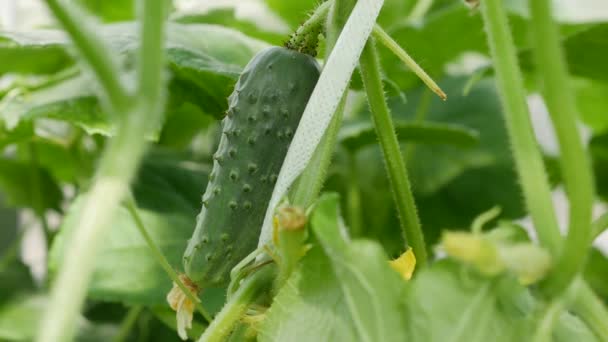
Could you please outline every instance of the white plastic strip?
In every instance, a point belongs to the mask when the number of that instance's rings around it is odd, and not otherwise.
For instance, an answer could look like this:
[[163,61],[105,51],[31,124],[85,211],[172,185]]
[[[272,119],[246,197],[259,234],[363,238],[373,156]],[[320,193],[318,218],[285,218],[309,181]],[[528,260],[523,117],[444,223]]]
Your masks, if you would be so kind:
[[326,62],[317,84],[306,107],[281,169],[266,213],[259,243],[260,247],[268,243],[272,236],[272,218],[276,206],[292,184],[305,168],[312,156],[331,120],[356,66],[363,48],[368,39],[383,4],[383,0],[358,0],[337,41],[332,52]]

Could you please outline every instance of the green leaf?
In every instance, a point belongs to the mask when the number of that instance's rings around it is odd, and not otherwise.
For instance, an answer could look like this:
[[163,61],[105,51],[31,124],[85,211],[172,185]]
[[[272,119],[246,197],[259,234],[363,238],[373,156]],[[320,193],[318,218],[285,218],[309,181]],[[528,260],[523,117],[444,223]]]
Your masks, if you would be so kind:
[[608,86],[608,82],[600,82],[587,79],[574,79],[573,83],[576,93],[576,102],[582,121],[590,127],[595,133],[608,132],[608,108]]
[[36,34],[20,36],[19,40],[12,39],[8,33],[0,31],[0,60],[4,62],[0,64],[0,75],[11,72],[20,73],[32,73],[36,74],[43,73],[52,73],[74,64],[67,53],[62,47],[55,44],[49,43],[50,38],[54,38],[57,33],[55,30],[38,30]]
[[307,18],[307,14],[314,9],[318,1],[314,0],[285,1],[279,0],[265,0],[266,4],[274,11],[287,21],[293,31]]
[[107,22],[122,21],[132,20],[135,16],[135,4],[133,0],[78,0],[77,2],[90,12],[94,14],[98,17]]
[[[47,296],[36,294],[30,294],[16,297],[11,301],[0,306],[0,340],[7,341],[33,341],[38,331],[37,327],[48,301]],[[112,339],[116,334],[118,330],[116,326],[107,324],[93,324],[79,315],[77,325],[77,335],[75,340],[83,342],[108,341]]]
[[[479,139],[479,133],[467,127],[454,124],[420,123],[399,121],[395,123],[395,130],[400,140],[404,142],[410,142],[424,144],[440,144],[451,145],[459,147],[470,147],[476,145]],[[338,141],[350,150],[355,151],[367,146],[377,143],[377,137],[373,126],[371,122],[365,121],[344,125],[339,134]]]
[[[603,66],[605,62],[605,56],[608,51],[608,23],[577,26],[569,29],[573,31],[563,35],[563,45],[570,75],[584,77],[595,80],[608,81],[608,71]],[[527,49],[522,51],[519,55],[521,67],[525,70],[532,70],[534,61],[531,49]]]
[[[177,159],[169,154],[158,154],[154,153],[145,160],[133,189],[139,209],[139,213],[149,233],[175,269],[181,270],[181,258],[187,242],[192,233],[196,215],[200,208],[200,195],[207,181],[208,167],[186,160]],[[89,290],[89,297],[102,300],[118,301],[133,304],[158,305],[166,305],[165,296],[171,288],[171,281],[156,261],[134,223],[133,219],[125,208],[121,207],[106,231],[101,245]],[[72,205],[66,217],[51,249],[49,266],[52,273],[56,272],[70,237],[78,227],[74,226],[83,199],[81,194]]]
[[589,144],[593,165],[596,181],[596,185],[598,194],[604,201],[608,201],[608,133],[597,135],[592,138]]
[[322,195],[317,204],[311,220],[312,229],[330,260],[334,271],[338,279],[351,320],[355,327],[355,332],[358,340],[365,341],[404,341],[406,336],[403,329],[404,305],[400,300],[405,283],[398,273],[391,269],[388,263],[388,258],[377,243],[363,240],[349,241],[338,211],[338,195]]
[[512,302],[511,294],[524,291],[513,279],[488,279],[477,275],[470,271],[463,271],[462,267],[450,261],[440,261],[430,268],[421,270],[408,288],[405,299],[407,303],[408,315],[405,322],[409,340],[418,341],[507,341],[521,340],[530,334],[530,329],[525,324],[526,313],[531,309],[517,307],[528,303]]
[[589,258],[583,274],[585,279],[597,295],[601,297],[604,301],[608,301],[608,258],[597,249],[594,248],[590,250]]
[[325,195],[319,200],[311,220],[313,230],[322,247],[314,246],[303,259],[301,264],[275,298],[261,329],[258,337],[260,341],[404,341],[406,336],[403,327],[404,304],[401,300],[405,283],[396,272],[389,267],[388,260],[378,244],[370,241],[347,241],[344,236],[344,227],[341,228],[338,213],[338,199],[336,195]]
[[[449,260],[444,260],[436,263],[429,268],[420,271],[407,288],[404,300],[407,304],[407,314],[404,327],[408,333],[408,340],[415,341],[519,341],[530,340],[534,331],[536,316],[540,305],[531,295],[527,289],[517,283],[513,278],[506,276],[487,278]],[[558,341],[596,341],[594,335],[579,319],[565,311],[560,316],[553,331],[553,340]]]
[[[496,205],[502,206],[502,218],[508,219],[519,218],[525,214],[522,198],[509,148],[499,99],[491,79],[484,79],[475,84],[466,97],[461,91],[466,83],[466,78],[452,78],[440,83],[449,95],[449,100],[445,102],[432,97],[423,123],[434,125],[455,125],[479,133],[479,143],[466,149],[455,146],[432,144],[415,144],[401,149],[406,153],[408,169],[427,243],[432,245],[436,240],[441,229],[465,228],[480,213]],[[380,241],[391,257],[402,253],[403,242],[396,228],[398,223],[388,184],[379,149],[375,146],[359,150],[354,158],[354,166],[341,166],[346,170],[355,169],[353,176],[360,193],[364,235]],[[398,122],[414,122],[416,115],[415,111],[421,100],[421,90],[408,93],[408,104],[403,104],[397,97],[389,100],[393,115]],[[333,189],[339,189],[347,199],[348,183],[354,180],[341,178],[331,184]]]
[[[225,27],[229,27],[240,31],[251,37],[263,40],[273,45],[282,45],[288,36],[288,32],[278,32],[270,31],[258,26],[255,22],[248,20],[250,18],[241,18],[237,16],[235,7],[222,7],[211,9],[203,13],[178,13],[172,17],[172,21],[187,24],[194,24],[196,23],[221,25]],[[265,18],[261,16],[257,20],[264,20]]]
[[[35,284],[28,267],[18,260],[18,257],[15,255],[10,262],[4,263],[4,257],[0,265],[0,311],[5,302],[25,292],[32,292],[35,288]],[[3,257],[6,255],[2,254]]]
[[4,157],[0,159],[0,190],[4,193],[7,204],[18,207],[28,207],[32,208],[37,212],[42,212],[47,209],[54,209],[59,210],[62,194],[58,185],[52,178],[47,171],[30,163],[15,160]]
[[356,341],[355,329],[349,317],[348,309],[338,280],[332,269],[330,261],[321,248],[315,245],[304,257],[298,269],[294,272],[285,285],[273,299],[273,304],[267,312],[266,317],[258,335],[258,340],[262,342],[283,341],[305,342],[324,341]]
[[[204,113],[220,118],[227,107],[227,99],[242,68],[256,52],[267,45],[237,31],[214,25],[188,25],[173,23],[167,26],[167,39],[166,50],[169,68],[172,74],[170,86],[169,112],[176,110],[186,103],[197,105]],[[16,89],[3,98],[0,106],[4,120],[10,130],[20,122],[44,117],[62,120],[75,124],[83,128],[90,134],[112,135],[114,128],[113,119],[101,110],[96,95],[96,86],[86,72],[34,89]],[[33,48],[39,47],[71,48],[68,39],[59,31],[49,30],[24,32],[0,32],[0,40],[9,42],[4,49]],[[117,52],[126,67],[131,68],[138,41],[135,23],[121,23],[100,26],[100,34],[104,36],[110,47]],[[131,77],[131,72],[125,71],[126,78]],[[72,60],[66,55],[66,63]],[[40,59],[48,58],[41,54]],[[21,71],[15,69],[5,71]]]

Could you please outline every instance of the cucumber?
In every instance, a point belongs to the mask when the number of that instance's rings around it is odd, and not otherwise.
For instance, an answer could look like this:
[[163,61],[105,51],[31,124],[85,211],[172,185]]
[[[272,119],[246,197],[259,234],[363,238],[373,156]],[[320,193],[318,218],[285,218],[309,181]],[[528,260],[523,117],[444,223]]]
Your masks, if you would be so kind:
[[282,47],[270,47],[259,52],[243,70],[233,92],[228,99],[229,105],[226,117],[222,120],[222,134],[218,149],[214,156],[214,164],[203,199],[202,209],[197,218],[196,228],[188,244],[183,258],[185,274],[201,288],[225,284],[229,279],[230,270],[241,260],[255,250],[266,210],[279,172],[291,141],[306,105],[319,77],[320,69],[315,59],[308,55]]

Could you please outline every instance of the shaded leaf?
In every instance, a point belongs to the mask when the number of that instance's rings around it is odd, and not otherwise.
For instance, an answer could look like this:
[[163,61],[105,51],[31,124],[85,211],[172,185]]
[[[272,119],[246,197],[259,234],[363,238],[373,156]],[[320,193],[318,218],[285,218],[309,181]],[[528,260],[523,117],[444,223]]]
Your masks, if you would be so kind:
[[[478,144],[478,133],[472,129],[454,124],[421,123],[400,121],[395,123],[395,130],[398,137],[402,142],[409,142],[421,144],[440,144],[451,145],[461,147],[470,147]],[[369,122],[360,122],[347,125],[344,125],[339,134],[338,140],[352,152],[369,145],[376,144],[378,140],[373,125]]]
[[[0,339],[7,341],[33,341],[39,331],[37,327],[48,301],[46,296],[34,294],[14,298],[11,302],[0,305]],[[118,329],[116,326],[105,324],[94,324],[79,316],[77,320],[77,331],[75,340],[84,342],[105,341],[111,340],[117,333]]]
[[608,258],[597,249],[593,248],[590,252],[586,266],[583,274],[585,279],[597,295],[605,301],[608,301]]
[[347,234],[338,210],[339,203],[337,195],[325,195],[319,199],[311,220],[311,225],[316,236],[330,260],[339,283],[350,318],[354,326],[357,340],[364,341],[404,341],[406,336],[403,329],[404,311],[404,305],[400,300],[405,283],[398,273],[391,269],[388,262],[388,258],[377,243],[369,241],[350,241],[346,238]]
[[19,207],[28,207],[32,208],[37,212],[42,212],[47,209],[54,209],[59,210],[59,205],[62,198],[62,194],[58,185],[52,178],[46,170],[29,163],[6,158],[0,158],[0,188],[4,194],[7,204]]
[[[208,168],[186,160],[180,160],[167,154],[153,154],[148,156],[142,167],[133,190],[139,209],[139,213],[147,230],[176,271],[181,269],[181,257],[194,228],[196,214],[200,209],[200,195],[207,181]],[[90,298],[150,305],[164,305],[166,295],[171,288],[172,282],[156,261],[134,223],[133,219],[125,208],[121,207],[109,225],[97,257],[89,292]],[[82,194],[72,205],[53,244],[49,262],[51,271],[56,272],[69,239],[73,232],[79,209],[84,199]]]
[[[174,23],[167,26],[167,39],[166,50],[169,68],[172,73],[169,103],[178,108],[186,101],[199,106],[204,113],[217,117],[222,117],[227,106],[226,100],[242,68],[258,50],[266,46],[261,42],[248,37],[237,31],[214,25],[186,25]],[[24,90],[16,92],[2,100],[2,115],[10,129],[22,120],[28,120],[44,117],[48,117],[74,123],[84,128],[90,134],[97,133],[111,135],[113,131],[113,124],[111,118],[101,110],[96,97],[96,85],[87,74],[78,74],[61,81],[51,83],[44,87],[33,90]],[[6,42],[4,48],[10,51],[21,48],[35,48],[45,51],[53,48],[70,48],[69,41],[60,30],[35,30],[26,32],[0,32],[0,40]],[[135,23],[121,23],[100,26],[100,34],[105,37],[108,44],[121,58],[123,64],[131,69],[138,41]],[[72,60],[65,54],[66,63]],[[43,59],[48,57],[41,54],[38,58]],[[131,74],[125,71],[126,78]],[[5,71],[22,71],[16,69]]]

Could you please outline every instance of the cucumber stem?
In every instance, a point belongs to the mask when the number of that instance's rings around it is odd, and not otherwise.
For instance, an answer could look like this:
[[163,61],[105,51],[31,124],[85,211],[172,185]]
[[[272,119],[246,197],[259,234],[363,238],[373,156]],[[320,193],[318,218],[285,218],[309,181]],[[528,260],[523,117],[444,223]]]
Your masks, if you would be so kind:
[[384,160],[400,220],[402,232],[408,244],[412,248],[418,264],[423,267],[427,264],[427,252],[423,234],[418,216],[406,166],[396,134],[390,111],[386,102],[381,76],[379,60],[373,38],[369,39],[363,51],[360,60],[360,70],[375,128],[383,154]]
[[515,48],[501,0],[483,0],[481,4],[481,10],[496,74],[496,80],[503,107],[503,111],[515,161],[525,200],[540,241],[551,253],[555,257],[559,254],[560,244],[560,236],[551,197],[551,192],[540,151],[531,123],[525,96],[521,72],[518,65]]
[[306,224],[307,218],[304,210],[299,207],[288,206],[280,208],[278,214],[278,239],[279,265],[279,271],[276,279],[274,288],[276,294],[281,289],[297,266],[299,261],[305,253],[305,241],[307,237]]
[[566,289],[582,268],[586,259],[591,237],[592,206],[595,193],[590,163],[577,128],[577,111],[573,94],[571,90],[564,56],[560,44],[558,28],[553,21],[551,4],[549,0],[537,0],[528,2],[532,16],[531,25],[535,42],[533,48],[537,63],[536,64],[541,82],[541,90],[550,114],[559,144],[561,153],[560,163],[570,207],[569,214],[569,227],[566,242],[562,244],[562,250],[552,271],[541,285],[542,289],[551,297],[555,296]]
[[243,316],[250,305],[272,282],[274,278],[273,268],[267,266],[262,268],[246,279],[243,282],[239,288],[230,299],[207,328],[197,342],[219,342],[224,341],[235,325]]

